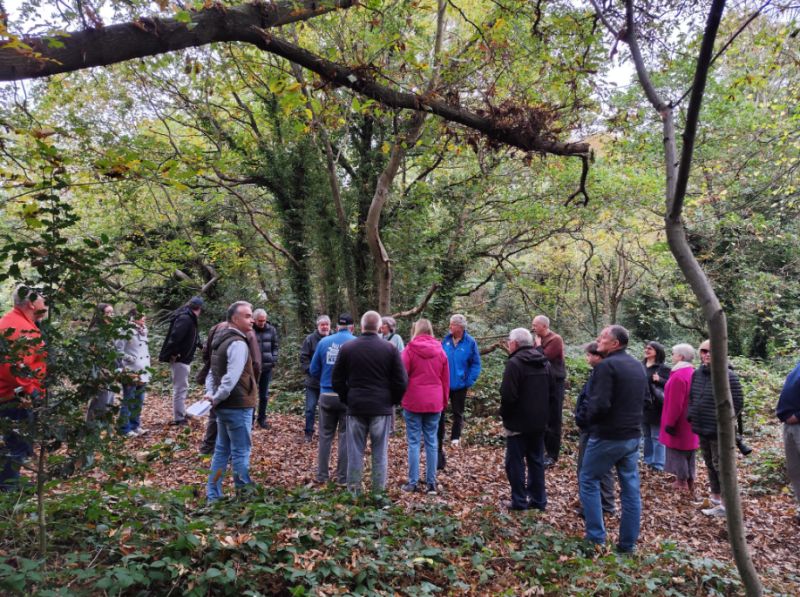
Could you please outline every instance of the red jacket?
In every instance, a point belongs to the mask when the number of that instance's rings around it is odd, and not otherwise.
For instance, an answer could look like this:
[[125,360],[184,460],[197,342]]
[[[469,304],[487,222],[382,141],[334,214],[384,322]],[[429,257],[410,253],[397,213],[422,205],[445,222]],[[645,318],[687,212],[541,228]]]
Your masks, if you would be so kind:
[[449,391],[449,369],[447,357],[439,341],[429,335],[418,335],[407,345],[401,355],[402,360],[408,374],[408,386],[402,401],[402,407],[411,412],[418,413],[433,413],[442,412],[447,406]]
[[[46,354],[44,348],[44,343],[40,341],[37,346],[31,348],[23,358],[21,364],[25,366],[20,368],[20,363],[12,363],[0,364],[0,403],[14,399],[16,388],[21,387],[26,394],[30,394],[35,390],[42,392],[42,382],[46,373]],[[7,340],[13,341],[21,337],[41,340],[41,334],[34,322],[29,319],[19,308],[15,307],[0,319],[0,336]],[[7,330],[12,330],[10,335],[6,336]]]
[[[664,390],[664,402],[661,419],[659,442],[668,447],[674,449],[687,451],[696,449],[699,445],[698,436],[692,432],[691,426],[687,418],[689,401],[689,396],[694,370],[691,366],[673,368]],[[670,427],[673,433],[666,433],[666,427]]]

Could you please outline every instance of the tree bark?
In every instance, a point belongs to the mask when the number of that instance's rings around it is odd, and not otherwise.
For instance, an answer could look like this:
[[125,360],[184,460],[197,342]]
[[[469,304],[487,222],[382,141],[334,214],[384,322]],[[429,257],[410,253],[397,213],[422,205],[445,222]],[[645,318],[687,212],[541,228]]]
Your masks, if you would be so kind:
[[217,42],[252,41],[255,29],[266,29],[304,20],[342,8],[349,8],[355,4],[355,0],[287,0],[272,2],[258,1],[229,8],[216,3],[205,9],[190,13],[190,22],[158,17],[142,17],[132,22],[68,33],[54,33],[44,36],[15,38],[0,41],[0,80],[7,81],[37,78],[99,66],[105,66],[133,59],[162,54]]
[[666,197],[665,228],[670,249],[699,303],[707,323],[712,352],[711,371],[716,408],[720,463],[720,479],[729,537],[736,565],[748,595],[757,597],[763,593],[763,588],[750,556],[746,538],[737,479],[735,449],[735,417],[728,380],[727,327],[725,314],[711,284],[691,250],[681,216],[692,160],[697,127],[709,67],[713,57],[713,48],[726,0],[714,0],[709,11],[695,73],[693,86],[686,118],[680,162],[676,161],[676,143],[673,107],[662,100],[651,83],[636,38],[632,0],[626,0],[626,41],[630,47],[640,82],[650,102],[661,116],[664,130]]

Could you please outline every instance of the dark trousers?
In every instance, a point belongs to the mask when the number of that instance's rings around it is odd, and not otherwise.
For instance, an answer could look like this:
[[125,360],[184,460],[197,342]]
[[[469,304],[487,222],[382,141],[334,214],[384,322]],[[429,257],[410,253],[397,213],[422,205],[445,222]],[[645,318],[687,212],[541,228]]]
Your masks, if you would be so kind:
[[[451,406],[453,423],[452,422],[451,440],[455,440],[460,439],[463,427],[465,403],[467,388],[456,390],[449,391],[449,402]],[[439,421],[439,426],[437,435],[440,454],[442,451],[442,447],[444,442],[445,430],[446,425],[444,411]]]
[[269,400],[269,387],[272,377],[272,367],[262,370],[258,382],[258,391],[259,397],[257,413],[257,421],[266,421],[266,411]]
[[4,419],[3,424],[3,440],[4,444],[0,450],[0,491],[7,491],[17,488],[21,466],[25,459],[33,455],[32,445],[26,441],[22,433],[30,432],[27,428],[33,423],[33,415],[30,409],[13,406],[0,406],[0,419]]
[[512,501],[511,508],[523,510],[530,508],[545,510],[547,502],[545,485],[544,458],[544,433],[526,433],[506,437],[505,469],[511,488]]
[[215,410],[213,409],[209,411],[205,434],[199,451],[203,454],[213,454],[216,442],[218,428],[216,414]]
[[547,456],[554,461],[557,461],[559,457],[561,444],[562,420],[564,395],[564,379],[559,380],[555,380],[556,390],[558,400],[557,409],[557,415],[547,429],[544,436],[545,450]]

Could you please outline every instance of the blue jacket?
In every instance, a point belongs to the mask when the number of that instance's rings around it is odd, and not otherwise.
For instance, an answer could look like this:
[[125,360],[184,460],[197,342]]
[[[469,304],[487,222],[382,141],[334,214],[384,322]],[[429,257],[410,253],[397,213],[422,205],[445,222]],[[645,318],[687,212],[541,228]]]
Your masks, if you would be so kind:
[[331,381],[332,373],[341,346],[347,342],[355,339],[355,337],[349,330],[345,329],[328,336],[319,341],[312,358],[309,370],[309,374],[320,381],[320,388],[321,392],[328,393],[334,392]]
[[477,344],[473,338],[465,331],[461,340],[455,345],[451,334],[447,334],[441,342],[448,359],[450,378],[450,391],[459,390],[471,387],[477,380],[481,371],[481,361]]
[[779,400],[776,411],[777,416],[782,422],[789,418],[794,414],[800,417],[800,362],[786,378]]

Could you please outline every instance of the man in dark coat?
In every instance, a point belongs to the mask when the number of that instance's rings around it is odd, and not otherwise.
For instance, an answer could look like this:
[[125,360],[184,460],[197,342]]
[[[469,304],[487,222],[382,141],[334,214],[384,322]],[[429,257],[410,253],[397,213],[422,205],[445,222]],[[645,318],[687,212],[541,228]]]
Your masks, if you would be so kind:
[[607,472],[616,466],[620,484],[621,500],[621,516],[619,542],[616,549],[620,552],[632,552],[637,542],[640,528],[641,504],[638,458],[644,400],[648,389],[647,375],[642,364],[626,352],[629,336],[624,326],[612,325],[603,329],[597,340],[598,350],[605,357],[594,369],[590,391],[586,401],[586,419],[589,435],[579,477],[580,498],[583,506],[587,541],[601,545],[605,543],[606,533],[602,514],[600,484]]
[[278,360],[279,340],[277,329],[268,320],[266,310],[258,308],[253,313],[253,331],[257,340],[260,356],[260,373],[258,378],[259,394],[259,400],[257,414],[257,423],[260,428],[264,429],[268,428],[266,414],[269,398],[269,388],[271,381],[274,367]]
[[[719,452],[716,408],[712,386],[710,364],[711,360],[710,341],[706,339],[699,347],[701,364],[694,372],[689,394],[688,419],[694,433],[699,436],[700,446],[707,469],[711,494],[709,499],[711,507],[703,509],[702,513],[710,516],[725,517],[726,511],[721,499],[721,488],[719,478]],[[735,415],[741,412],[743,405],[743,393],[738,376],[728,367],[728,377]]]
[[332,375],[332,385],[339,398],[347,407],[347,450],[348,456],[347,479],[348,489],[355,494],[360,494],[366,441],[369,434],[372,452],[372,491],[378,493],[385,489],[388,464],[388,439],[391,428],[393,407],[401,402],[408,383],[408,377],[397,349],[378,334],[381,323],[381,315],[374,311],[367,311],[361,318],[362,336],[344,344],[340,348]]
[[304,439],[306,443],[311,442],[313,437],[317,406],[319,400],[320,386],[319,379],[310,375],[309,370],[313,356],[321,339],[329,335],[331,327],[331,322],[328,315],[320,315],[316,321],[316,330],[304,339],[300,352],[300,367],[305,376],[305,418]]
[[185,305],[176,311],[170,322],[170,326],[159,356],[159,362],[170,363],[173,387],[173,419],[170,425],[184,425],[188,423],[185,404],[188,393],[190,368],[196,349],[200,346],[198,330],[198,319],[204,304],[203,298],[195,296]]
[[511,510],[525,510],[530,509],[545,510],[547,504],[544,470],[544,436],[548,423],[555,415],[558,403],[557,388],[551,367],[546,357],[533,348],[533,339],[531,333],[522,327],[510,331],[508,342],[510,356],[506,365],[500,390],[501,398],[500,412],[506,438],[505,469],[511,488],[512,499],[504,505]]

